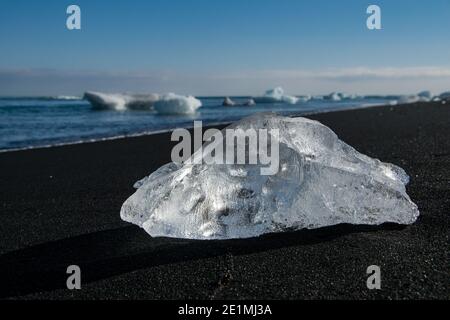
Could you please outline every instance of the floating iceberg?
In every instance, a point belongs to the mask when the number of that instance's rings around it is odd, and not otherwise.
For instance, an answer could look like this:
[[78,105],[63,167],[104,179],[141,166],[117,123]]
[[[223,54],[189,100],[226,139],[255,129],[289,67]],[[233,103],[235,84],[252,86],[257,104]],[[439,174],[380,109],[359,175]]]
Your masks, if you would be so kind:
[[195,113],[198,108],[202,106],[201,101],[192,96],[183,96],[177,95],[173,93],[163,95],[154,105],[154,108],[158,113],[163,114],[191,114]]
[[282,102],[290,104],[296,104],[299,100],[297,97],[293,96],[286,95],[285,96],[284,91],[281,87],[278,87],[267,91],[266,92],[263,96],[259,97],[255,97],[253,98],[256,103],[273,103]]
[[322,97],[324,98],[322,99],[334,101],[349,100],[357,99],[358,97],[358,95],[339,92],[333,92],[329,94]]
[[424,100],[428,101],[432,99],[432,97],[433,97],[431,92],[427,90],[425,91],[421,91],[423,92],[418,93],[418,97]]
[[235,102],[233,101],[228,97],[226,97],[223,102],[222,105],[225,106],[235,106]]
[[62,95],[54,97],[55,100],[70,100],[68,101],[75,100],[82,100],[82,97],[76,96],[69,96],[65,95]]
[[246,106],[252,106],[256,105],[256,101],[255,103],[254,99],[250,99],[246,101],[246,103],[245,101],[243,105]]
[[[197,239],[223,239],[255,237],[267,233],[316,228],[343,223],[377,225],[387,222],[403,224],[413,224],[419,215],[418,209],[404,190],[409,178],[402,168],[363,155],[339,139],[332,130],[318,122],[303,118],[291,118],[276,116],[272,114],[256,114],[234,124],[227,129],[279,129],[279,169],[276,174],[267,176],[260,175],[260,165],[195,164],[191,161],[181,164],[169,163],[135,184],[137,191],[122,205],[121,218],[145,229],[151,236]],[[199,157],[198,152],[191,157]]]
[[289,104],[297,104],[299,100],[297,97],[291,96],[282,96],[281,100],[286,103]]
[[130,109],[151,110],[155,102],[158,101],[159,97],[157,94],[150,94],[146,95],[142,94],[114,94],[95,92],[86,92],[82,98],[90,102],[94,109],[108,109],[122,111]]

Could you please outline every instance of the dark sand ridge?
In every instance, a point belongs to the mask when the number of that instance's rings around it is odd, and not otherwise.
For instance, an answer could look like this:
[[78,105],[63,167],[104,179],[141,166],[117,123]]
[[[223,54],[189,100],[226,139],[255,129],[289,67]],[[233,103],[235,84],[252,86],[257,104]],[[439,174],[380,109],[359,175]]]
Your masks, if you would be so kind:
[[[380,107],[308,116],[318,120],[332,128],[342,139],[363,153],[403,167],[411,177],[408,193],[422,212],[417,224],[406,227],[389,224],[378,227],[341,225],[317,230],[268,235],[257,239],[206,242],[170,239],[153,239],[142,230],[120,220],[119,213],[123,201],[134,192],[132,184],[170,160],[170,134],[163,134],[68,146],[0,154],[0,200],[1,205],[0,244],[0,299],[13,297],[54,299],[69,298],[168,298],[272,298],[276,299],[345,298],[450,298],[448,262],[450,195],[450,104],[424,103],[406,106]],[[65,290],[66,269],[69,264],[79,264],[82,270],[82,291]],[[366,268],[373,264],[380,265],[382,272],[382,291],[369,291],[366,287]]]

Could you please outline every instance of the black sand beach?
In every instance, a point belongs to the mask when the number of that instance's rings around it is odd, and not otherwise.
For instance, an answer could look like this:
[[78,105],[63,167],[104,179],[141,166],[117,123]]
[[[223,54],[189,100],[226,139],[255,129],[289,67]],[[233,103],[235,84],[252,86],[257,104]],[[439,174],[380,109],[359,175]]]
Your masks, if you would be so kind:
[[[404,227],[390,224],[376,227],[342,225],[317,230],[268,235],[257,239],[207,242],[170,239],[153,239],[140,229],[120,220],[119,212],[122,204],[133,192],[133,183],[170,161],[170,133],[110,141],[6,153],[0,154],[0,298],[7,299],[302,299],[448,299],[450,295],[449,285],[450,141],[450,104],[424,103],[409,105],[336,112],[309,116],[329,126],[346,142],[364,154],[402,166],[411,177],[408,193],[420,209],[421,216],[416,224]],[[72,264],[80,265],[82,272],[82,291],[66,290],[66,267]],[[371,265],[380,265],[382,273],[382,290],[369,291],[366,286],[366,268]]]

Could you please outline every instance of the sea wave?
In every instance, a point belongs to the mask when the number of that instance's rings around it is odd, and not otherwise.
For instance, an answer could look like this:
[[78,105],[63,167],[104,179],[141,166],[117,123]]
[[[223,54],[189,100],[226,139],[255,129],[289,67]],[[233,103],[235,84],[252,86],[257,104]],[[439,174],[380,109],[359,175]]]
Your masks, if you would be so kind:
[[[38,149],[44,149],[69,145],[75,145],[87,143],[91,143],[137,137],[171,132],[176,129],[182,127],[186,129],[192,129],[194,125],[178,125],[174,124],[173,126],[161,129],[149,130],[143,130],[138,132],[123,134],[119,134],[107,136],[89,137],[75,140],[43,144],[29,145],[24,147],[8,148],[0,149],[0,154],[10,152],[31,150]],[[298,112],[290,113],[291,117],[304,116],[339,111],[358,109],[372,107],[383,106],[383,103],[367,103],[365,104],[342,107],[338,109],[332,107],[315,110],[304,111],[298,110]],[[205,121],[205,125],[208,127],[215,127],[229,124],[234,121],[230,119],[225,119],[221,121]]]

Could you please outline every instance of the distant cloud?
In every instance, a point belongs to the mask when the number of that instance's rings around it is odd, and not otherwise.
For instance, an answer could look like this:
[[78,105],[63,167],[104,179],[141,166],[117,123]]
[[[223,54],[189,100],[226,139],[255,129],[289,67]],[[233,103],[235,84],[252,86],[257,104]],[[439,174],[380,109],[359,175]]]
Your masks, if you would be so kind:
[[450,77],[450,67],[445,68],[439,67],[405,67],[401,68],[397,67],[370,68],[364,67],[354,67],[352,68],[335,68],[324,70],[267,70],[251,72],[239,72],[222,75],[218,75],[217,78],[258,78],[265,77],[293,79],[294,78],[310,78],[336,80],[343,79],[353,79],[357,80],[366,79],[377,79],[393,78],[397,79],[402,78],[425,78]]
[[208,95],[255,94],[261,93],[268,88],[280,85],[292,94],[311,93],[324,93],[332,91],[344,91],[358,93],[411,93],[426,89],[438,92],[450,89],[450,67],[428,66],[430,67],[389,67],[371,68],[367,67],[335,68],[319,70],[277,70],[188,72],[174,71],[99,71],[36,69],[8,69],[0,70],[0,95],[42,95],[65,94],[79,94],[87,90],[93,90],[115,92],[167,92],[171,91],[188,94]]

